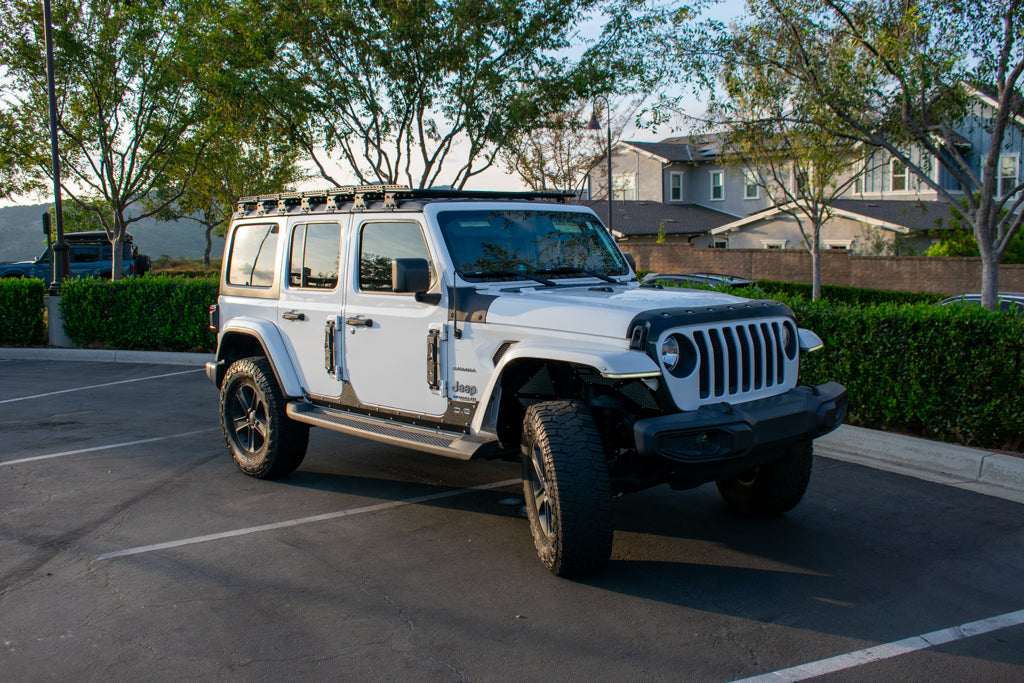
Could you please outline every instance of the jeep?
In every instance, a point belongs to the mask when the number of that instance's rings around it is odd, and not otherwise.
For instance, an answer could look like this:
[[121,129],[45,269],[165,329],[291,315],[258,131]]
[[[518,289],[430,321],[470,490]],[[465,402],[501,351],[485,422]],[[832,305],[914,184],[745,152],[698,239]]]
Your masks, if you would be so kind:
[[209,312],[218,340],[216,360],[206,366],[209,379],[220,389],[219,408],[224,437],[237,467],[254,478],[283,477],[302,464],[311,425],[458,459],[513,458],[521,462],[526,513],[538,555],[547,568],[561,577],[591,572],[609,559],[613,538],[612,498],[662,484],[684,490],[714,481],[729,508],[748,515],[775,515],[789,510],[803,498],[812,467],[812,440],[838,427],[846,412],[846,392],[842,385],[796,386],[800,354],[822,346],[814,332],[798,328],[791,310],[779,302],[746,299],[723,293],[640,285],[629,260],[591,209],[569,203],[571,194],[472,192],[378,185],[241,198],[229,226],[218,301]]

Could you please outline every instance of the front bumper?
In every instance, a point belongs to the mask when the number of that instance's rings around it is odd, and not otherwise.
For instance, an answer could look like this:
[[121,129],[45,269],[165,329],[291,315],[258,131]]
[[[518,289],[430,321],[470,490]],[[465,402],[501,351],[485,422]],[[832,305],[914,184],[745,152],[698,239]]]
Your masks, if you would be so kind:
[[847,404],[846,390],[841,384],[832,382],[816,386],[800,386],[780,395],[735,405],[724,403],[703,406],[693,411],[644,419],[635,423],[634,432],[638,454],[642,457],[658,458],[687,466],[678,469],[688,481],[684,485],[695,485],[745,471],[757,465],[777,459],[790,447],[801,442],[806,442],[830,432],[841,424],[846,414]]

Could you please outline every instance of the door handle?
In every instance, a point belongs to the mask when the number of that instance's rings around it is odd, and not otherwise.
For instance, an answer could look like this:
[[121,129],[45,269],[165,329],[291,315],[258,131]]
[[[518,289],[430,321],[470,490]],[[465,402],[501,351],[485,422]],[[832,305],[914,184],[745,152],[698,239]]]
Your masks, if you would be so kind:
[[306,319],[304,313],[292,311],[282,314],[282,318],[288,320],[293,320],[302,321]]
[[373,323],[372,319],[366,318],[367,319],[356,317],[347,317],[346,320],[346,324],[351,326],[358,327],[372,327]]

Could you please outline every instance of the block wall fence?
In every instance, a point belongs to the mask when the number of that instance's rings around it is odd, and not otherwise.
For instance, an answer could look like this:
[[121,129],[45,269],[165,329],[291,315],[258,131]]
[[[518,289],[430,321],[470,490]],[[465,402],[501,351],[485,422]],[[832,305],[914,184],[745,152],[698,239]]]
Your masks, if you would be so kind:
[[[822,252],[822,283],[830,285],[943,294],[956,294],[981,291],[981,262],[979,258],[960,257],[950,258],[920,257],[855,256],[846,251],[833,250]],[[752,279],[811,283],[811,255],[802,250],[737,249],[708,249],[679,244],[643,244],[624,240],[619,246],[634,257],[640,270],[665,273],[704,272],[722,273]],[[1000,265],[999,290],[1009,292],[1024,292],[1024,265]]]

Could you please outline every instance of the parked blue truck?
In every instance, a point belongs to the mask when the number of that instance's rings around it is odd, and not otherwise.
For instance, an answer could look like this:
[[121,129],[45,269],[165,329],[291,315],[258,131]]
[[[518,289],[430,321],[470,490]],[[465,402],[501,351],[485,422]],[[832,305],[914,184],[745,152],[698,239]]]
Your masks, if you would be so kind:
[[[70,277],[93,277],[110,278],[112,265],[112,246],[104,232],[100,231],[66,233],[64,238],[69,247]],[[34,260],[0,264],[0,278],[21,277],[42,279],[48,284],[53,280],[52,248],[48,247],[39,257]],[[140,254],[131,234],[126,234],[123,250],[122,275],[127,276],[144,274],[149,270],[150,260],[147,256]]]

